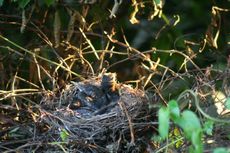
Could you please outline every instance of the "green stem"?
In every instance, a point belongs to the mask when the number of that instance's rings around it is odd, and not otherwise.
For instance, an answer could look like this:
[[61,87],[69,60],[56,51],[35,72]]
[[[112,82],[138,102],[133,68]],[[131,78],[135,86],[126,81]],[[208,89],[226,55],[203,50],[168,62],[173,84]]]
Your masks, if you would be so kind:
[[195,101],[195,105],[200,113],[205,117],[208,119],[209,119],[215,122],[224,123],[228,123],[229,125],[230,121],[230,120],[221,119],[217,118],[215,118],[209,115],[203,111],[199,104],[199,101],[197,95],[194,91],[190,90],[185,90],[185,91],[181,93],[177,100],[178,101],[187,93],[189,93],[193,96]]

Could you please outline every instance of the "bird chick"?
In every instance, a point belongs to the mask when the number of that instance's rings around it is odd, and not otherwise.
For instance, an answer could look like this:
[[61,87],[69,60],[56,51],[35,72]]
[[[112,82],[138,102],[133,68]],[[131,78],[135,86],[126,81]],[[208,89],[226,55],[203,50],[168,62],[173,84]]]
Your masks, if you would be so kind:
[[102,77],[101,86],[103,91],[106,92],[114,92],[116,91],[118,86],[116,78],[116,73],[105,73]]

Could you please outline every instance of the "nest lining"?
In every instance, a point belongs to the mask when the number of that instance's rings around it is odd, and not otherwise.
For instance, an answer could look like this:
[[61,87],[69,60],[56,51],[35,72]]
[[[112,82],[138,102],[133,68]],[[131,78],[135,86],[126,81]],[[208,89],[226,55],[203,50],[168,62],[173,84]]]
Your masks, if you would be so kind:
[[[76,96],[82,95],[80,92],[85,92],[84,89],[79,90],[80,86],[83,87],[87,85],[91,85],[95,88],[99,89],[103,88],[104,78],[102,77],[95,78],[80,82],[70,84],[66,90],[58,97],[52,99],[47,102],[47,98],[44,97],[43,103],[49,104],[50,108],[57,108],[55,109],[45,109],[41,110],[41,114],[43,114],[41,121],[49,126],[49,132],[53,133],[52,141],[62,141],[60,137],[60,131],[65,130],[68,134],[67,140],[69,145],[66,145],[70,152],[74,150],[85,152],[117,152],[126,150],[131,151],[140,149],[136,134],[146,128],[146,124],[140,124],[148,122],[148,112],[149,112],[147,103],[148,99],[143,91],[135,89],[128,85],[120,84],[116,83],[116,91],[113,86],[108,83],[104,87],[108,87],[108,93],[111,101],[108,102],[105,110],[101,113],[97,114],[99,108],[93,109],[92,111],[91,105],[87,105],[84,107],[79,106],[71,109],[71,105],[76,101]],[[92,96],[90,100],[94,102],[103,101],[98,97],[93,92],[88,95]],[[99,100],[91,100],[94,98],[99,98]],[[114,78],[110,79],[114,81]]]

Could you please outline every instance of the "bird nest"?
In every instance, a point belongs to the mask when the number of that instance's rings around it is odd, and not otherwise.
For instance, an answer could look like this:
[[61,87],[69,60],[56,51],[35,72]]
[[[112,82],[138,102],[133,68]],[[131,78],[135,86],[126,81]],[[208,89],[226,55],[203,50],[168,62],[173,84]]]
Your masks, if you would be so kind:
[[107,73],[102,76],[80,82],[72,82],[60,96],[51,98],[48,96],[44,97],[42,101],[43,105],[43,109],[41,109],[41,122],[45,124],[47,128],[46,141],[51,142],[56,142],[54,147],[50,147],[55,144],[44,146],[44,148],[50,152],[64,151],[63,149],[68,152],[134,152],[132,151],[140,152],[144,144],[141,138],[143,135],[143,131],[149,129],[151,124],[147,123],[150,119],[148,105],[148,99],[144,92],[140,90],[131,88],[131,86],[117,83],[115,74],[111,73]]

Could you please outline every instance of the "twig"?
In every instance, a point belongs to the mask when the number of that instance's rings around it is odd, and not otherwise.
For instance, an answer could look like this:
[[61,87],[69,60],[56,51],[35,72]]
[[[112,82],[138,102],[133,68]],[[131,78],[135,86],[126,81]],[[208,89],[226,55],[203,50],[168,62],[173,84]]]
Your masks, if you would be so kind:
[[128,120],[131,137],[131,141],[130,144],[131,146],[135,145],[135,140],[134,131],[131,119],[127,110],[123,102],[123,101],[120,100],[118,103],[120,107],[125,113],[126,116]]
[[87,37],[81,28],[79,28],[80,31],[83,36],[86,40],[89,45],[93,51],[95,55],[98,60],[100,59],[94,47],[91,42]]
[[[123,0],[114,0],[114,4],[110,15],[109,18],[117,17],[116,16],[115,14],[117,13],[118,9],[121,4]],[[118,3],[118,1],[119,1],[119,2]]]
[[[36,57],[47,62],[57,66],[59,66],[63,69],[69,72],[83,80],[85,79],[80,75],[72,71],[68,68],[67,68],[64,66],[60,64],[50,60],[38,55],[35,55]],[[0,34],[0,38],[4,40],[12,45],[13,45],[18,48],[27,53],[31,55],[32,55],[34,54],[30,51],[26,49],[11,41],[5,37],[1,35]]]
[[36,50],[34,54],[33,52],[34,63],[35,62],[37,68],[38,78],[41,86],[44,91],[45,89],[45,88],[42,82],[40,70],[40,67],[35,55],[36,54]]

